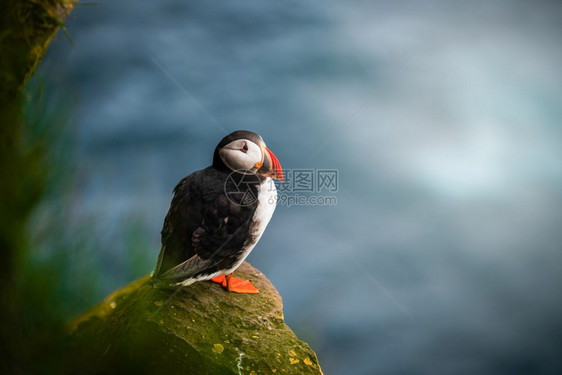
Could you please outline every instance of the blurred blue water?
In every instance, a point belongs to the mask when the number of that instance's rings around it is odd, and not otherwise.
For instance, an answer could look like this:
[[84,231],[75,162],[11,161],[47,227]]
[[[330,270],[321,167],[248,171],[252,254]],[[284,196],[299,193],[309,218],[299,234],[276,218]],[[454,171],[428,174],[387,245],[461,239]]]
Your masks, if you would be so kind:
[[[562,362],[558,357],[562,329],[559,290],[562,285],[562,204],[562,91],[561,6],[555,2],[480,1],[463,4],[442,1],[404,2],[359,1],[353,2],[212,2],[168,0],[159,2],[104,2],[100,7],[78,6],[66,24],[75,46],[59,34],[39,71],[76,96],[76,169],[72,221],[95,219],[92,231],[104,246],[100,249],[106,293],[130,280],[123,273],[125,230],[131,218],[145,222],[151,255],[156,259],[159,248],[159,232],[176,182],[186,174],[209,165],[213,148],[224,134],[201,108],[157,67],[155,59],[227,130],[250,129],[260,133],[286,169],[327,168],[339,170],[338,205],[279,207],[261,241],[249,259],[273,281],[284,298],[287,322],[317,351],[326,374],[417,373],[444,374],[561,373]],[[353,117],[319,153],[313,152],[355,113]]]

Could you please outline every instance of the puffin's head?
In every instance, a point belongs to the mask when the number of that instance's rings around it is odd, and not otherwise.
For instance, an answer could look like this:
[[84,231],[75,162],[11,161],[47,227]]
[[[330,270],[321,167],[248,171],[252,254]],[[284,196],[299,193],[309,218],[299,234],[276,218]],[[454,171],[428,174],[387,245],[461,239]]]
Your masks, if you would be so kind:
[[262,138],[257,134],[250,131],[243,130],[239,130],[231,133],[222,139],[216,147],[214,155],[213,165],[217,167],[223,164],[230,170],[245,174],[255,174],[261,176],[274,178],[283,181],[283,174],[281,166],[274,154],[267,148]]

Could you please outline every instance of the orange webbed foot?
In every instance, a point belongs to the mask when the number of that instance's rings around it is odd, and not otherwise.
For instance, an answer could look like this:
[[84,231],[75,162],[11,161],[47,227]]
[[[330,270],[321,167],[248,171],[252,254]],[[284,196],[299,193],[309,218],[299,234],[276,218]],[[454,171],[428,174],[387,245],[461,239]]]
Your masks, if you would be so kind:
[[212,282],[220,284],[224,287],[230,292],[245,294],[258,294],[259,290],[249,281],[233,277],[231,273],[228,275],[220,275],[211,279]]
[[231,292],[246,294],[258,294],[259,290],[249,281],[236,278],[230,274],[226,276],[227,282],[227,289]]
[[220,284],[224,287],[227,287],[227,283],[225,275],[219,275],[209,280],[212,282]]

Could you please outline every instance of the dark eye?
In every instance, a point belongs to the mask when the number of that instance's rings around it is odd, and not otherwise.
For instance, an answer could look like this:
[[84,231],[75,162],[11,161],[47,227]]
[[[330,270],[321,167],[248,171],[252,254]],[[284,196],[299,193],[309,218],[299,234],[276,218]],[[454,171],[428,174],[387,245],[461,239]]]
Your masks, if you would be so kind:
[[247,153],[248,149],[248,147],[246,143],[244,143],[244,144],[241,148],[240,150],[245,153]]

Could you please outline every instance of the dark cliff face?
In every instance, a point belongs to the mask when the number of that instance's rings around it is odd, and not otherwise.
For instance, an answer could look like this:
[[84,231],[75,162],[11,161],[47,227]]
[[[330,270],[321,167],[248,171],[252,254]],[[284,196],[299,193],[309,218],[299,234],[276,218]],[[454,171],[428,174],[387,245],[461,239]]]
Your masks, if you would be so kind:
[[[37,272],[39,283],[35,283],[33,279],[24,277],[31,251],[28,220],[44,196],[54,174],[50,160],[56,132],[44,115],[36,121],[23,109],[27,106],[38,113],[45,114],[41,105],[31,106],[33,90],[24,91],[25,86],[41,60],[52,39],[75,4],[67,0],[3,1],[0,4],[0,177],[0,263],[2,267],[0,278],[0,373],[29,373],[38,372],[49,373],[49,365],[57,361],[58,349],[56,342],[61,322],[55,312],[60,306],[53,306],[53,300],[47,296],[50,285],[51,275],[41,275]],[[53,104],[51,96],[41,94],[41,103]],[[43,303],[54,308],[49,311],[40,311]],[[64,122],[58,115],[57,126]]]
[[69,361],[65,366],[72,372],[89,373],[111,373],[220,374],[322,374],[315,354],[306,343],[301,342],[284,322],[281,297],[263,274],[245,262],[236,273],[237,277],[248,279],[261,290],[259,295],[228,293],[217,284],[202,282],[177,289],[157,289],[152,286],[148,277],[136,281],[110,295],[102,302],[71,323]]

